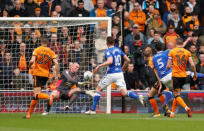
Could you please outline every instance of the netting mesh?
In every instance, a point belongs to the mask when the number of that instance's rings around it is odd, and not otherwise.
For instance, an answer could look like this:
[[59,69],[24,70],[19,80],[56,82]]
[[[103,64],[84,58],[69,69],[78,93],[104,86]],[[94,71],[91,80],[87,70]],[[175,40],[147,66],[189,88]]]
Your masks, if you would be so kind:
[[[34,49],[40,46],[40,40],[43,36],[49,39],[49,47],[54,51],[57,56],[58,61],[60,66],[60,73],[64,70],[69,68],[69,64],[72,62],[77,62],[80,64],[79,75],[83,82],[83,73],[88,70],[92,70],[98,63],[102,63],[104,58],[103,53],[107,47],[106,46],[105,40],[107,36],[107,22],[88,21],[86,20],[82,21],[72,20],[65,21],[54,19],[56,20],[44,21],[18,21],[0,21],[0,46],[1,50],[0,57],[0,94],[1,100],[0,104],[1,108],[1,112],[25,112],[28,110],[30,102],[32,98],[32,92],[34,81],[32,75],[32,71],[29,67],[29,61],[32,55]],[[77,101],[72,107],[71,112],[77,113],[86,111],[90,107],[91,101],[91,97],[85,95],[81,95]],[[65,112],[64,107],[69,101],[58,101],[54,103],[51,112],[56,113],[60,113]],[[101,76],[104,72],[102,71],[98,74],[94,75],[92,83],[87,86],[81,88],[88,90],[94,90]],[[46,100],[40,100],[38,105],[35,110],[37,112],[42,112],[46,106]],[[52,79],[54,73],[55,68],[53,65],[50,70],[50,74],[49,79]],[[51,90],[55,88],[56,80],[48,85]],[[45,93],[50,94],[51,91],[44,91]],[[105,100],[102,99],[101,103],[105,103]],[[106,24],[105,27],[101,24]]]

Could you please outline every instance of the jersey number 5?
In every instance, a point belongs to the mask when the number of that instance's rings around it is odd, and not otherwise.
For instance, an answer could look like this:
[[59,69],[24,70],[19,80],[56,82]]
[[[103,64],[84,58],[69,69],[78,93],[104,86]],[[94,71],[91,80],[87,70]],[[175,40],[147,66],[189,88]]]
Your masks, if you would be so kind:
[[48,61],[52,58],[48,55],[42,54],[39,55],[42,56],[40,60],[38,60],[38,64],[46,64],[48,62],[50,62]]
[[182,65],[182,66],[186,64],[185,55],[183,55],[180,59],[180,56],[178,55],[176,55],[177,59],[177,65]]
[[162,60],[160,57],[157,61],[158,64],[160,69],[164,67],[164,63],[160,60]]

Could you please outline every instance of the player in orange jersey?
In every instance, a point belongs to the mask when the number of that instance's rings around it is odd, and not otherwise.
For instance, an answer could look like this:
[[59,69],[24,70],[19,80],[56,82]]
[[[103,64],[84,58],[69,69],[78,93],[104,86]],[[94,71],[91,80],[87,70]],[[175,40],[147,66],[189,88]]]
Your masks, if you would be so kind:
[[[38,99],[49,99],[49,95],[42,93],[41,92],[41,88],[43,88],[45,86],[48,79],[49,73],[49,71],[51,67],[53,61],[56,68],[56,74],[60,73],[59,72],[59,66],[57,61],[55,58],[55,54],[51,49],[47,47],[48,41],[48,39],[46,38],[42,38],[41,41],[41,46],[37,48],[33,51],[33,54],[31,59],[29,63],[29,68],[31,68],[34,64],[33,74],[32,72],[34,79],[34,85],[33,98],[30,104],[30,107],[25,117],[24,118],[28,119],[31,117],[31,113],[32,113],[38,101]],[[54,77],[57,79],[57,76]]]
[[180,96],[180,92],[182,87],[185,83],[186,75],[186,67],[188,62],[189,62],[194,73],[193,80],[195,81],[197,78],[196,69],[195,64],[194,64],[192,59],[191,54],[188,50],[184,49],[182,45],[183,43],[183,39],[181,38],[177,38],[176,41],[177,47],[173,49],[169,52],[169,61],[168,59],[167,69],[170,69],[172,65],[172,76],[173,88],[174,98],[172,107],[172,111],[170,115],[170,117],[174,117],[174,113],[176,109],[177,105],[178,104],[179,104],[187,111],[188,115],[188,117],[192,117],[191,111],[190,109],[183,100]]

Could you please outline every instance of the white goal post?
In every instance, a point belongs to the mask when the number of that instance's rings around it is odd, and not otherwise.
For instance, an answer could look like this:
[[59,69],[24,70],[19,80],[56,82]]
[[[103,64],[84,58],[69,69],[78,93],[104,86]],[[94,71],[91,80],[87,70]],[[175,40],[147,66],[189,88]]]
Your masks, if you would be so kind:
[[[65,53],[63,52],[58,54],[59,60],[63,64],[67,61],[66,67],[64,64],[61,70],[68,68],[68,62],[70,62],[78,60],[82,68],[80,71],[80,76],[82,76],[82,73],[87,70],[91,70],[92,64],[91,59],[95,59],[94,60],[97,65],[98,56],[102,57],[98,53],[95,44],[96,40],[101,38],[101,32],[105,31],[107,36],[111,36],[112,21],[112,17],[45,17],[22,17],[16,18],[12,17],[2,17],[0,20],[0,43],[2,50],[5,54],[0,61],[0,104],[1,108],[0,112],[25,112],[29,105],[31,99],[32,85],[32,77],[33,76],[29,75],[30,71],[22,68],[26,66],[21,64],[20,60],[22,60],[20,55],[22,50],[26,50],[30,54],[37,45],[32,43],[44,36],[48,37],[51,44],[57,36],[56,42],[61,43],[63,47],[60,47],[58,44],[55,51],[59,53],[58,47],[62,49]],[[105,112],[110,115],[111,111],[111,87],[107,87],[105,94],[106,100],[105,102],[102,100],[103,105],[106,104],[106,108]],[[76,102],[77,108],[83,108],[83,112],[85,110],[83,102],[88,103],[85,97]],[[85,38],[85,44],[80,44],[80,49],[78,49],[76,41],[83,42]],[[41,112],[41,106],[44,107],[44,102],[43,100],[42,105],[38,106],[37,112]],[[93,79],[93,82],[90,86],[92,90],[96,84],[95,84]],[[83,50],[84,52],[77,56],[78,50]],[[67,27],[69,32],[65,42],[66,33]],[[27,49],[23,49],[21,46],[23,42]],[[11,53],[11,58],[7,58],[7,53]],[[99,73],[102,78],[104,72],[103,71]],[[10,64],[7,65],[7,60],[10,59]],[[93,102],[88,102],[89,106]],[[76,112],[75,107],[72,112]],[[60,101],[58,104],[65,103]],[[66,53],[69,55],[65,57]],[[12,67],[10,70],[10,65],[12,65]],[[18,102],[20,101],[27,101],[25,102]],[[56,113],[62,113],[57,111],[56,111]],[[17,109],[16,108],[21,108],[21,110]],[[27,53],[26,55],[23,57],[27,57]],[[89,89],[87,86],[86,89]],[[31,43],[33,44],[31,47]],[[15,107],[15,109],[11,107]],[[104,21],[106,24],[105,26]]]

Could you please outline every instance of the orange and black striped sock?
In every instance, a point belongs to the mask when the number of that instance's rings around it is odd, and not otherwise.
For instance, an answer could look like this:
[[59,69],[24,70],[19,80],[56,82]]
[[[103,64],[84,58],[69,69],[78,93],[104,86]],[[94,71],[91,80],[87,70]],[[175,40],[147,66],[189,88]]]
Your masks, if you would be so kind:
[[159,98],[162,104],[166,103],[165,102],[165,97],[162,93],[160,96],[159,94]]
[[44,93],[39,93],[37,98],[40,99],[49,99],[49,95],[48,95]]
[[30,115],[34,110],[34,109],[38,102],[37,100],[32,100],[30,104],[30,106],[28,112]]
[[159,112],[156,100],[152,97],[149,97],[149,101],[154,111],[155,115],[159,114]]
[[185,110],[187,106],[186,104],[180,96],[177,96],[176,99],[177,103],[181,105]]
[[172,107],[172,111],[174,114],[176,110],[178,105],[177,102],[176,98],[174,98],[173,101]]

